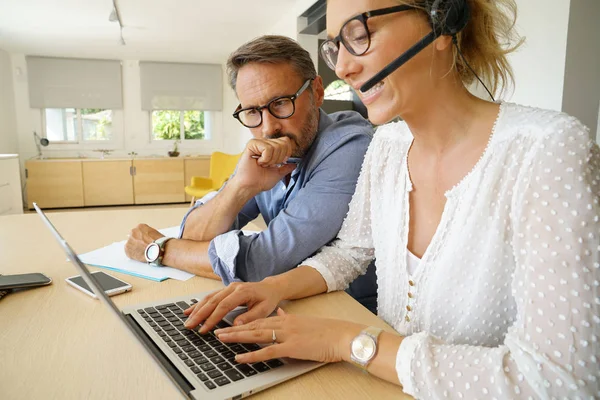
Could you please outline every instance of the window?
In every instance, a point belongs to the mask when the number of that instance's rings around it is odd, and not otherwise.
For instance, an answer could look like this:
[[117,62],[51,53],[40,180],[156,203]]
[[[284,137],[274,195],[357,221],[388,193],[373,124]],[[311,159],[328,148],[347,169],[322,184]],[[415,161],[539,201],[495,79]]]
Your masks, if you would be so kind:
[[113,139],[112,124],[113,114],[112,110],[100,109],[96,109],[54,108],[47,108],[43,110],[43,117],[45,129],[45,137],[51,142],[68,142],[75,143],[95,141],[110,141]]
[[328,85],[325,91],[325,100],[341,100],[352,101],[353,97],[352,88],[346,83],[342,80],[337,80]]
[[187,111],[165,110],[154,110],[151,115],[152,123],[152,140],[200,140],[207,139],[205,127],[205,112],[201,111]]

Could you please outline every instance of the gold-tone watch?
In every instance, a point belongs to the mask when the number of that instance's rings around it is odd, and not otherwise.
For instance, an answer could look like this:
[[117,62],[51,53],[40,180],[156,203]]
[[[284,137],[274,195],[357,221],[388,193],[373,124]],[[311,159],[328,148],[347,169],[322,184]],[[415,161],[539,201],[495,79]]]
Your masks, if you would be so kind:
[[351,358],[352,362],[366,372],[368,366],[372,359],[376,356],[378,347],[378,339],[382,331],[382,329],[374,327],[368,327],[355,337],[351,343]]

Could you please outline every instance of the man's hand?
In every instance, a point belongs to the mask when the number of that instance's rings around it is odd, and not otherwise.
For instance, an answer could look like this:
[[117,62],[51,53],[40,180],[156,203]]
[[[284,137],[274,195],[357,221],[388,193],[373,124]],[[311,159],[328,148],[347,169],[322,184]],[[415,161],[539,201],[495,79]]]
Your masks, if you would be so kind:
[[245,150],[240,159],[237,169],[237,171],[230,184],[238,185],[236,187],[244,191],[250,191],[249,195],[252,197],[261,192],[269,190],[274,187],[277,182],[294,170],[296,166],[293,164],[284,164],[291,155],[293,150],[292,145],[292,141],[286,136],[275,139],[253,139],[248,142]]
[[131,259],[137,260],[142,262],[146,262],[145,254],[145,250],[148,245],[159,238],[165,236],[153,228],[145,224],[140,224],[132,230],[125,246],[125,254]]

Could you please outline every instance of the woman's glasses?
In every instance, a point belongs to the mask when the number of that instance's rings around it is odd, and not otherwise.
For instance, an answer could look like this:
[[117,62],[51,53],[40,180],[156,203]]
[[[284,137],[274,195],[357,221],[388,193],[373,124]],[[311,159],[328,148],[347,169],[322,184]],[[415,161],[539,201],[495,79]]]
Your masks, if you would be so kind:
[[321,45],[320,54],[323,59],[332,70],[335,70],[339,52],[339,44],[342,43],[349,53],[356,56],[361,56],[367,52],[371,44],[370,33],[368,29],[367,22],[369,18],[415,9],[415,7],[406,5],[385,8],[369,11],[358,15],[346,21],[342,27],[338,36],[332,39],[327,40]]

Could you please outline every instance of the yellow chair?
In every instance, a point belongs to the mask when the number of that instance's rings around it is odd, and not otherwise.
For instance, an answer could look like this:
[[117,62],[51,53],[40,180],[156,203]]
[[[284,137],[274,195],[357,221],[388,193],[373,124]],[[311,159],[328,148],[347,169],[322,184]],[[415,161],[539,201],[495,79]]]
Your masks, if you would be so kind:
[[220,152],[213,152],[211,155],[209,177],[197,177],[195,176],[191,178],[191,185],[185,187],[185,191],[188,195],[192,196],[191,205],[193,205],[196,199],[201,198],[210,192],[219,190],[220,188],[235,170],[237,164],[241,154],[233,155],[227,154]]

